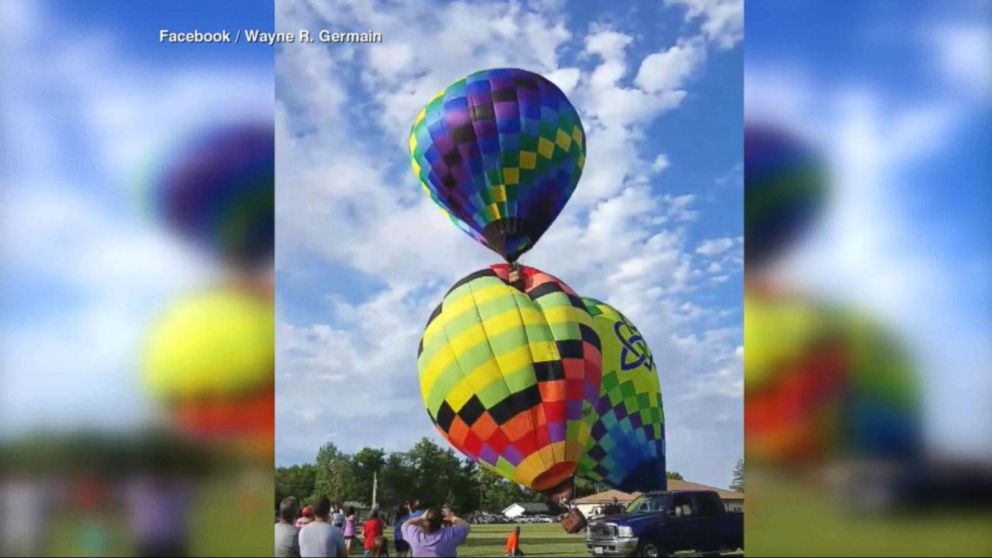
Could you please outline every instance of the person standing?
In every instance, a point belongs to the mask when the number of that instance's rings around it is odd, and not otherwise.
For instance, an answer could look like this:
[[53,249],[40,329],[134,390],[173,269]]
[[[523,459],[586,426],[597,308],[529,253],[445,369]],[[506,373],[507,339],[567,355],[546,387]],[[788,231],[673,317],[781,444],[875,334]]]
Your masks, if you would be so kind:
[[294,524],[299,507],[298,503],[295,497],[290,496],[285,498],[280,502],[279,515],[279,520],[275,527],[275,551],[274,556],[277,558],[297,558],[301,557],[299,545],[299,531]]
[[370,513],[367,520],[363,523],[363,543],[364,557],[369,558],[372,554],[376,547],[376,538],[382,538],[383,532],[383,523],[379,516],[378,510],[373,509]]
[[398,558],[406,558],[410,556],[410,545],[403,539],[402,530],[402,526],[407,520],[421,516],[423,514],[423,510],[417,510],[417,501],[413,500],[406,504],[401,505],[397,511],[394,526],[394,545]]
[[345,522],[345,515],[340,502],[335,502],[334,510],[331,516],[331,524],[343,530]]
[[428,558],[457,557],[457,547],[464,543],[470,531],[469,524],[449,510],[446,517],[438,506],[430,506],[421,516],[407,520],[402,526],[403,539],[411,546],[412,555],[418,558],[424,557]]
[[409,552],[409,545],[403,540],[401,528],[403,523],[410,517],[410,507],[406,504],[401,504],[397,509],[393,526],[394,536],[394,547],[398,558],[405,558]]
[[357,519],[357,514],[353,506],[349,506],[345,515],[345,525],[343,531],[346,548],[349,553],[353,544],[355,534]]
[[131,480],[125,490],[128,504],[131,533],[138,546],[133,552],[135,556],[166,557],[188,556],[189,512],[194,490],[189,480],[176,473],[165,471],[150,471],[142,474]]
[[523,553],[520,549],[520,528],[518,525],[509,536],[506,543],[504,551],[506,556],[522,556]]
[[303,527],[299,533],[299,545],[302,558],[322,558],[326,557],[331,558],[344,557],[348,555],[342,531],[329,523],[329,518],[331,505],[328,497],[320,497],[313,506],[314,521]]
[[296,520],[295,525],[296,529],[301,529],[306,525],[313,521],[313,509],[309,506],[305,506],[300,513],[300,517]]

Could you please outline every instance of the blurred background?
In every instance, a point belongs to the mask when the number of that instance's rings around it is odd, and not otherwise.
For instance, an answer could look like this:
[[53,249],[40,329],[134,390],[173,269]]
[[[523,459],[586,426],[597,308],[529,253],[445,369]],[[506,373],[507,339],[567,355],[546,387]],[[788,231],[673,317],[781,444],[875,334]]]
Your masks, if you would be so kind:
[[745,123],[745,339],[746,541],[748,555],[987,555],[992,552],[992,434],[992,192],[992,3],[963,1],[788,2],[749,0],[746,6]]
[[52,2],[11,0],[0,3],[0,47],[2,51],[0,233],[0,545],[1,555],[269,555],[271,551],[273,322],[271,272],[273,229],[273,51],[262,45],[159,44],[159,30],[273,29],[272,1],[204,2]]

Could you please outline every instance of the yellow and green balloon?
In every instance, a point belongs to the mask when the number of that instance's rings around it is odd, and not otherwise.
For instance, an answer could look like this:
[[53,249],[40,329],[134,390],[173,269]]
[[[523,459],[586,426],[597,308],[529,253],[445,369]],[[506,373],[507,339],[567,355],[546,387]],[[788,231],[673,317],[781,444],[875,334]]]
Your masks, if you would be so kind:
[[270,452],[274,434],[274,309],[271,297],[243,288],[225,286],[201,291],[185,297],[169,308],[153,326],[145,356],[145,383],[153,395],[166,406],[173,424],[182,433],[211,442],[239,441],[248,443],[264,453]]
[[664,417],[658,373],[653,355],[642,335],[629,319],[613,307],[591,298],[585,298],[584,302],[593,320],[593,326],[599,337],[602,349],[602,383],[593,413],[587,417],[591,424],[591,443],[580,463],[578,474],[583,477],[628,492],[666,489],[666,461],[664,427]]

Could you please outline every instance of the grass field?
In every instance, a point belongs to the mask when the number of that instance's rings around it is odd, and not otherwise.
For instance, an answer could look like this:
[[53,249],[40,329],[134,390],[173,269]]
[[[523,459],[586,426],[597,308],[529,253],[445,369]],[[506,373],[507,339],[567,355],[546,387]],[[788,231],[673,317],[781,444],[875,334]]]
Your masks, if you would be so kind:
[[[528,556],[586,556],[584,534],[568,535],[559,524],[521,524],[521,550]],[[502,556],[506,539],[516,525],[473,525],[467,542],[458,550],[459,557],[487,557]]]
[[[850,512],[824,501],[821,494],[812,494],[796,486],[761,485],[749,497],[745,536],[749,556],[790,555],[941,555],[945,556],[992,555],[992,513],[946,514],[923,517],[877,519],[853,516]],[[191,553],[200,556],[270,556],[272,551],[272,530],[253,527],[259,525],[271,525],[271,487],[263,485],[248,491],[243,482],[226,479],[210,482],[199,497],[191,518]],[[87,519],[75,515],[56,515],[47,543],[46,554],[61,556],[81,556],[97,554],[116,556],[129,556],[129,544],[123,514],[107,518],[99,551],[87,551]],[[558,524],[523,524],[521,528],[521,547],[528,557],[586,556],[583,534],[567,535]],[[474,525],[468,540],[459,550],[459,557],[502,556],[505,540],[515,525]],[[391,539],[393,529],[387,529],[387,534]]]
[[753,556],[992,556],[992,513],[987,511],[959,512],[943,510],[939,513],[901,517],[881,517],[859,516],[825,493],[801,485],[780,481],[753,482],[749,477],[750,489],[746,506],[745,536],[747,555]]

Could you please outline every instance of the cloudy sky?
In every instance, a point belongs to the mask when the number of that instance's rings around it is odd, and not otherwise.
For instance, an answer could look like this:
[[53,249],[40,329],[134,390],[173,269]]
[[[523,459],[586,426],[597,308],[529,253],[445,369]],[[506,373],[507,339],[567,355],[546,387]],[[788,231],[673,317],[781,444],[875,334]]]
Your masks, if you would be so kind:
[[3,94],[0,98],[2,188],[0,192],[0,290],[3,294],[0,336],[0,436],[37,428],[136,428],[152,415],[141,380],[141,356],[148,324],[175,296],[216,281],[216,269],[148,218],[146,189],[160,149],[191,130],[219,120],[272,115],[273,57],[268,47],[172,46],[158,44],[159,27],[218,28],[241,25],[272,29],[272,10],[270,1],[163,4],[112,2],[41,2],[9,0],[0,5]]
[[373,45],[290,45],[276,50],[277,204],[277,464],[313,461],[318,446],[330,440],[349,452],[367,446],[405,451],[421,436],[435,436],[419,395],[415,350],[427,316],[453,281],[498,259],[447,222],[422,193],[408,165],[407,136],[414,115],[436,91],[474,70],[505,65],[541,72],[561,87],[579,109],[588,137],[588,158],[575,194],[547,235],[521,261],[559,276],[583,294],[607,301],[624,311],[644,332],[659,364],[666,413],[669,466],[691,480],[726,487],[736,460],[742,456],[741,277],[742,155],[742,4],[736,1],[666,0],[632,3],[561,2],[466,3],[404,2],[374,9],[367,1],[312,2],[296,0],[277,2],[276,23],[278,30],[378,31],[385,42]]
[[819,147],[833,174],[830,206],[803,245],[798,245],[778,269],[782,280],[869,315],[897,336],[915,360],[923,387],[928,443],[932,450],[992,457],[992,293],[992,229],[988,226],[992,215],[992,168],[988,160],[992,134],[992,8],[987,2],[961,0],[944,2],[804,3],[754,3],[748,5],[745,110],[748,119],[775,123],[799,132]]

